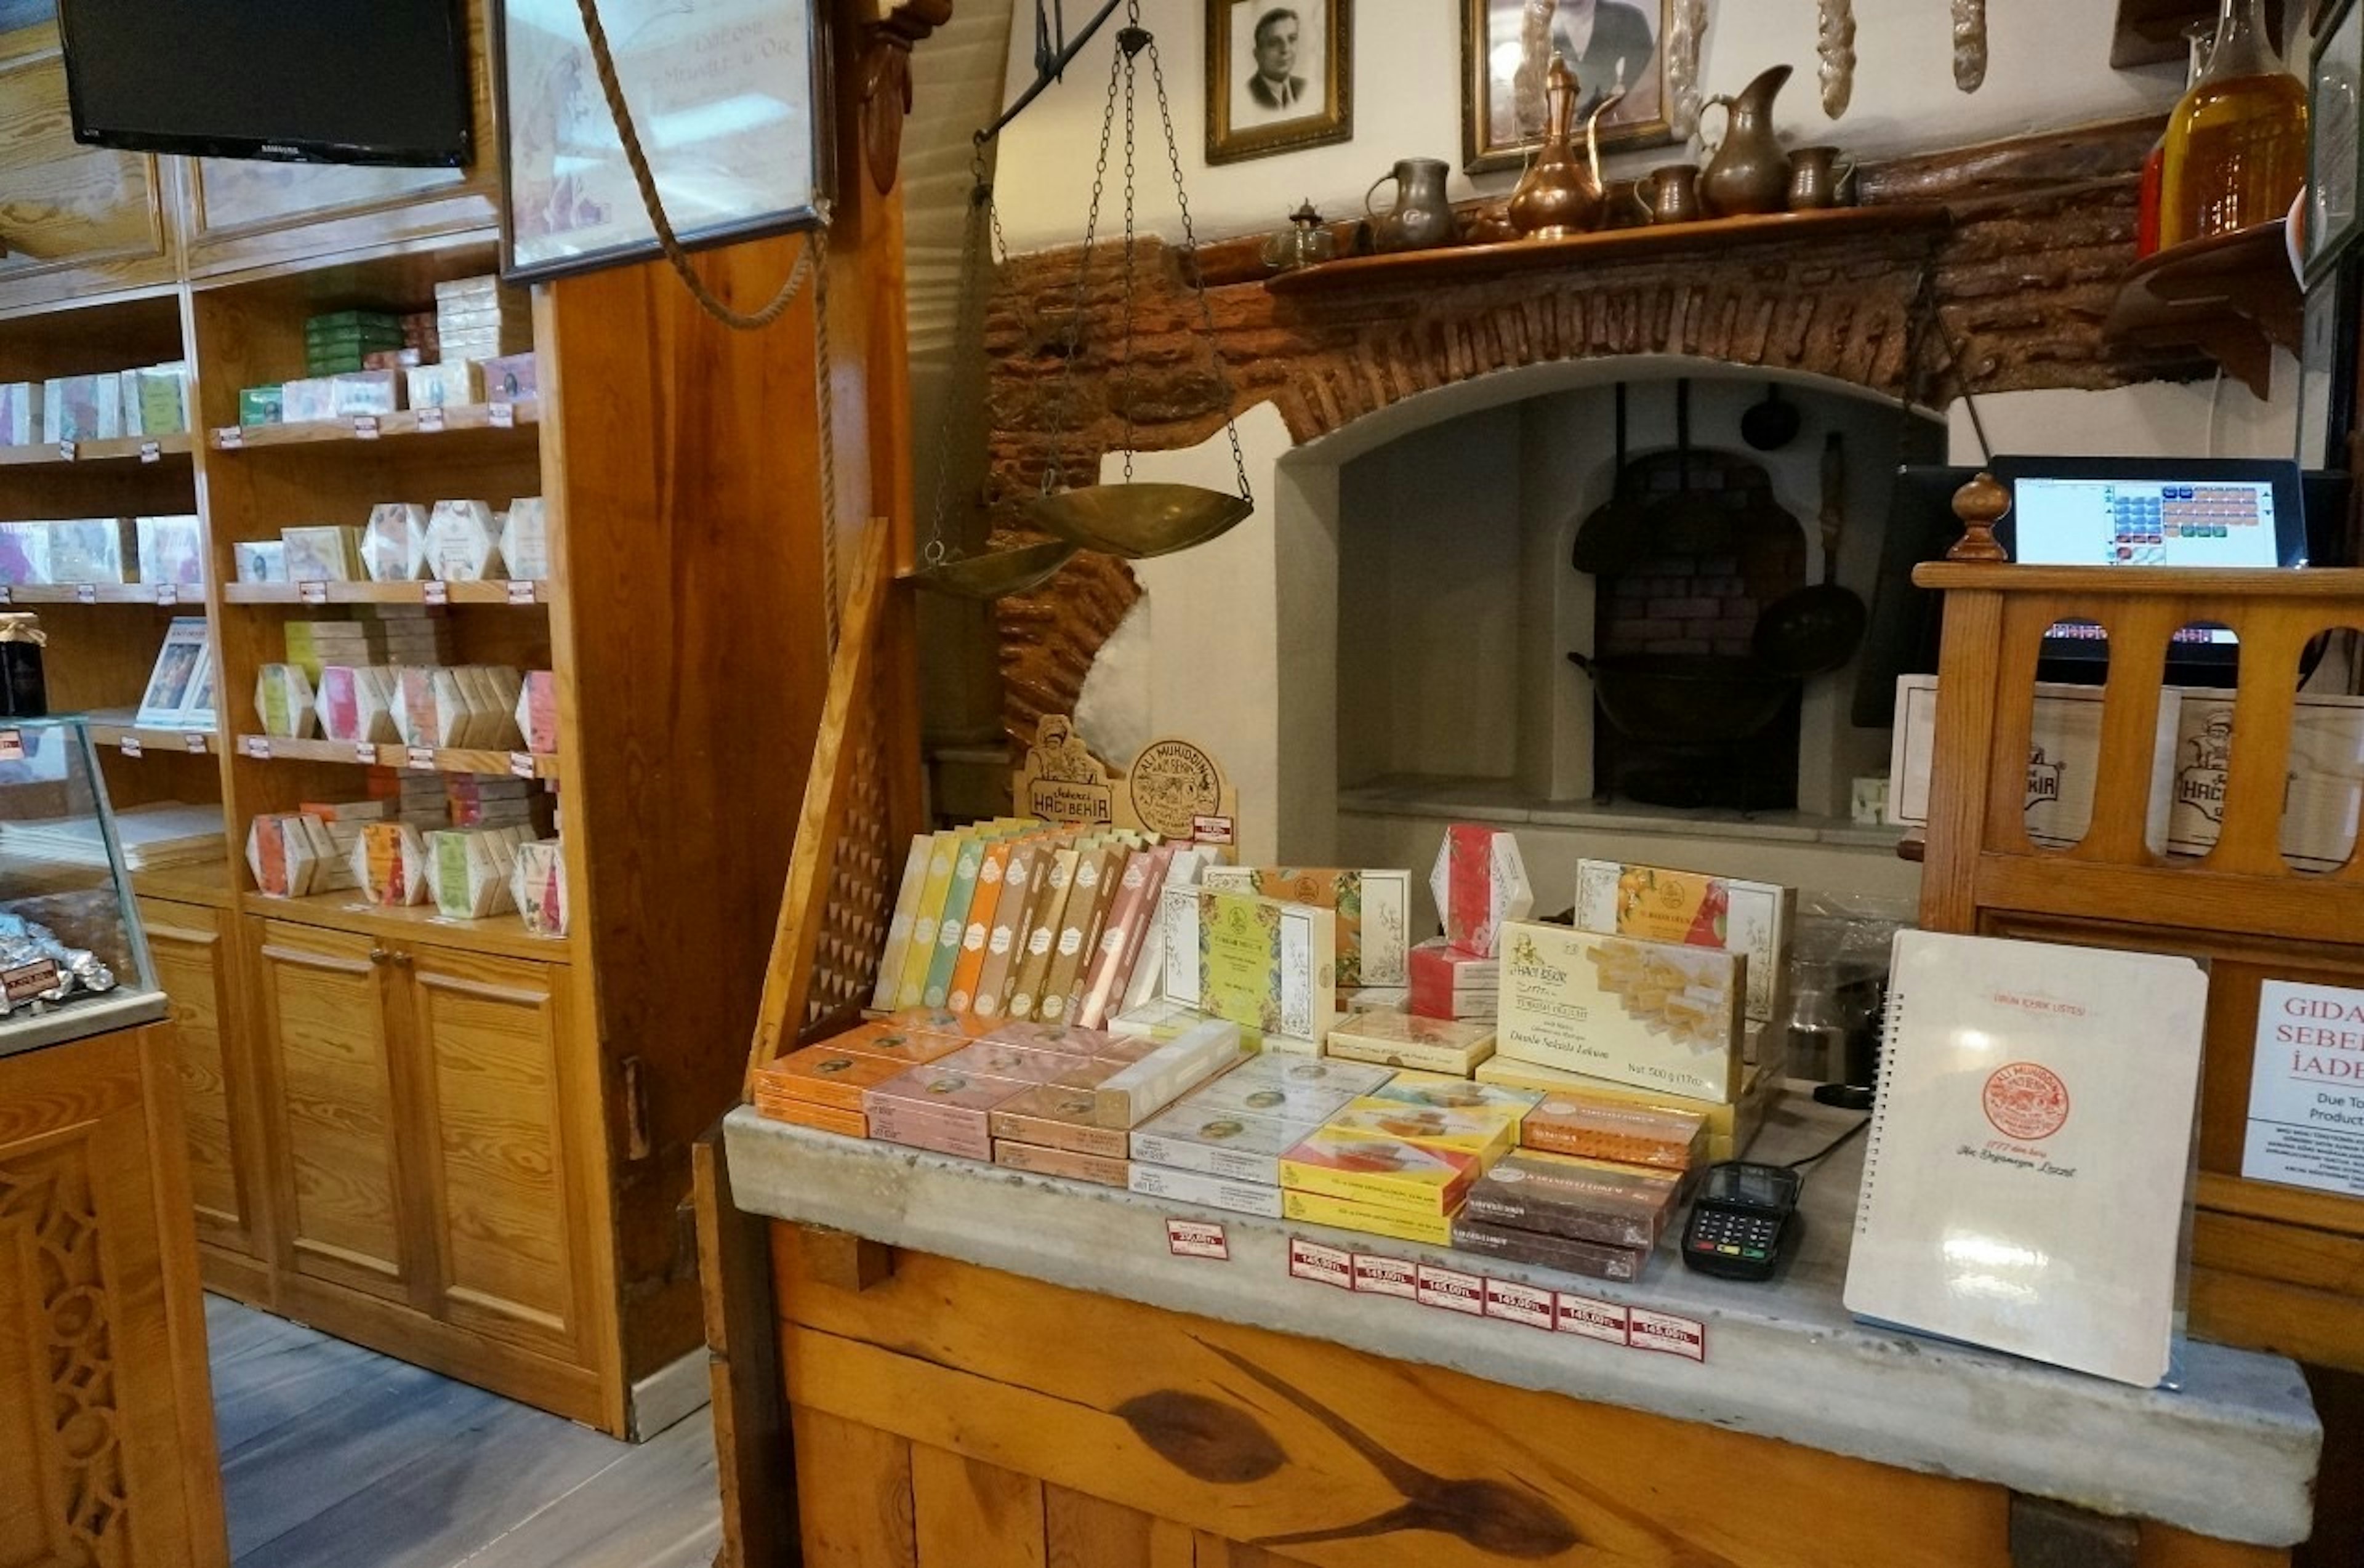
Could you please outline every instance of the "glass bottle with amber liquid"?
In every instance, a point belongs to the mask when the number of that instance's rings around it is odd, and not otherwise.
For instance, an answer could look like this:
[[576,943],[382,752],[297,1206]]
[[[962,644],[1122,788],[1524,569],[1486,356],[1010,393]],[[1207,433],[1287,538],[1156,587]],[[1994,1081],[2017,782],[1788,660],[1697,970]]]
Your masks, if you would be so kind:
[[2253,228],[2285,216],[2307,175],[2307,108],[2303,83],[2285,71],[2266,32],[2261,0],[2220,0],[2219,22],[2204,71],[2175,107],[2169,125],[2162,174],[2159,239],[2162,248]]

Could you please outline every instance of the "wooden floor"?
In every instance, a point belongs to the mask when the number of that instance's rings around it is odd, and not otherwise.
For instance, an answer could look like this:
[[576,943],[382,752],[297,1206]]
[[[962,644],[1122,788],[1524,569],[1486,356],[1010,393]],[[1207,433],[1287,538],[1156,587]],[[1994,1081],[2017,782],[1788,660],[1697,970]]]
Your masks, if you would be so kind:
[[627,1445],[568,1422],[224,1300],[208,1296],[206,1313],[229,1532],[235,1568],[706,1568],[719,1543],[719,1509],[708,1412],[702,1410],[641,1446]]

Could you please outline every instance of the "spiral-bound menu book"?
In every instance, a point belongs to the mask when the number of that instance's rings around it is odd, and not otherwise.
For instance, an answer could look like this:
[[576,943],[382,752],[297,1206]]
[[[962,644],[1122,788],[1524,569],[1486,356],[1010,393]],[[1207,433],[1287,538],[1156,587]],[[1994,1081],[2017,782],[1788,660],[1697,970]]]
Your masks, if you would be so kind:
[[2148,1387],[2168,1375],[2206,1002],[2206,975],[2188,958],[1907,930],[1895,938],[1879,1083],[1844,1298],[1855,1315]]

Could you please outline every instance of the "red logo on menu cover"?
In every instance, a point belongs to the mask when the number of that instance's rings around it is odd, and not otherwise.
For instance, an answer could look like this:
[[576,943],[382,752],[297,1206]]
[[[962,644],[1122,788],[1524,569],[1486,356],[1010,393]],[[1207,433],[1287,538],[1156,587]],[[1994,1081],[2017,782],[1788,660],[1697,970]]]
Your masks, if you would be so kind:
[[2058,1075],[2040,1064],[2025,1062],[2006,1063],[1990,1075],[1983,1091],[1983,1109],[1990,1122],[2008,1138],[2027,1142],[2040,1141],[2058,1132],[2068,1118],[2070,1104],[2068,1089]]

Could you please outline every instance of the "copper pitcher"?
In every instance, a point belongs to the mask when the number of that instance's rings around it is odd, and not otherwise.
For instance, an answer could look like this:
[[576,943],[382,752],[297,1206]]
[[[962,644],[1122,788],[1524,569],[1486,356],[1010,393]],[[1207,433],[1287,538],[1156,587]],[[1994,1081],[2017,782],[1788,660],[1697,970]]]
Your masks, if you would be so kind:
[[1589,231],[1600,223],[1606,206],[1598,144],[1598,122],[1624,96],[1622,89],[1609,94],[1585,121],[1585,154],[1579,158],[1574,143],[1573,119],[1578,83],[1564,58],[1555,55],[1546,80],[1547,129],[1545,138],[1510,200],[1509,214],[1511,226],[1527,238],[1556,239]]
[[1701,196],[1710,214],[1719,217],[1777,213],[1786,206],[1791,172],[1790,161],[1775,135],[1772,115],[1773,100],[1792,73],[1792,66],[1782,64],[1767,69],[1736,95],[1716,95],[1701,108],[1723,106],[1728,115],[1724,137],[1713,148],[1701,180]]
[[1662,166],[1641,178],[1634,186],[1634,198],[1648,223],[1656,225],[1684,223],[1697,220],[1702,216],[1699,200],[1697,183],[1701,171],[1697,164],[1685,163]]

